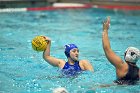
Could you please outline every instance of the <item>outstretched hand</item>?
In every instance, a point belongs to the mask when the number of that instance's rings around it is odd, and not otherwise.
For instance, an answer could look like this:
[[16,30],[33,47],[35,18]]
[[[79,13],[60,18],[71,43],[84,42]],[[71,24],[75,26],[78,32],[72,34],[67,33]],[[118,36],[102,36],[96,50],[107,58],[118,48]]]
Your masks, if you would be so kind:
[[106,32],[109,28],[110,24],[110,17],[107,17],[105,21],[103,21],[103,31],[105,31],[106,29]]

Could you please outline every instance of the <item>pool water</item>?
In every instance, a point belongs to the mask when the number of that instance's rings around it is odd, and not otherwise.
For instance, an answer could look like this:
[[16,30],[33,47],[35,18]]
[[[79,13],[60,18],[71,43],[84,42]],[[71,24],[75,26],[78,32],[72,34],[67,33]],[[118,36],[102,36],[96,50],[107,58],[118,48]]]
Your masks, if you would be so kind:
[[[60,87],[64,87],[71,93],[140,93],[140,84],[132,86],[121,86],[99,87],[100,85],[104,85],[111,84],[116,78],[115,72],[115,68],[109,63],[105,56],[104,52],[102,48],[102,22],[107,16],[111,16],[111,26],[109,30],[109,35],[112,49],[122,58],[125,50],[128,46],[134,46],[140,49],[140,12],[135,11],[118,11],[98,9],[82,9],[72,10],[67,10],[46,11],[26,12],[20,12],[0,13],[0,20],[1,18],[0,25],[1,30],[0,33],[0,93],[51,93],[54,88]],[[70,43],[75,43],[79,47],[80,53],[80,59],[85,59],[89,60],[94,67],[94,73],[88,72],[89,71],[84,72],[77,77],[71,78],[60,77],[60,73],[58,68],[53,67],[43,60],[42,56],[42,52],[37,52],[32,49],[31,44],[31,40],[38,35],[44,35],[50,37],[52,40],[51,51],[51,55],[62,59],[66,60],[66,56],[64,54],[64,45]],[[140,66],[140,61],[138,61],[138,66]]]

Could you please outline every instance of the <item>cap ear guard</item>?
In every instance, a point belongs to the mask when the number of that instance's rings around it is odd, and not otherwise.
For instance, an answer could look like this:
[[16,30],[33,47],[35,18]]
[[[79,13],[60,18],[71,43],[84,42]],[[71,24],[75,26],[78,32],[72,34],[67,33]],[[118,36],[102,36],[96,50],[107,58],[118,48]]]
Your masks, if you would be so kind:
[[132,63],[136,63],[138,60],[137,56],[135,55],[131,56],[131,54],[127,54],[125,57],[125,60]]
[[69,56],[70,58],[70,54],[66,51],[64,52],[68,59]]

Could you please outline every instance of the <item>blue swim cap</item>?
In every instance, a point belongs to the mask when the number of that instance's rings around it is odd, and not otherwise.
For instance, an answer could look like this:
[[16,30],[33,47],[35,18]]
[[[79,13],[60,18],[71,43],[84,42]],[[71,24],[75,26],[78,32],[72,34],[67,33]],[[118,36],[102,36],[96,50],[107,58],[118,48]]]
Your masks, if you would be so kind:
[[74,44],[68,44],[66,45],[65,46],[65,55],[68,57],[70,57],[70,50],[74,48],[79,48]]

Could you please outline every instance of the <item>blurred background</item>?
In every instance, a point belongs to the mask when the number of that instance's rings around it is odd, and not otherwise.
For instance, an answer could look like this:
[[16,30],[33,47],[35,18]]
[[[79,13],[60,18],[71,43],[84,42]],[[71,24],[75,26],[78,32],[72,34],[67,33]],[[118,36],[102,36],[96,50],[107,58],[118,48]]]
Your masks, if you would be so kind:
[[54,3],[80,3],[85,4],[100,5],[121,5],[136,6],[140,6],[140,0],[0,0],[0,8],[14,8],[21,7],[19,8],[24,7],[39,7],[50,6]]

